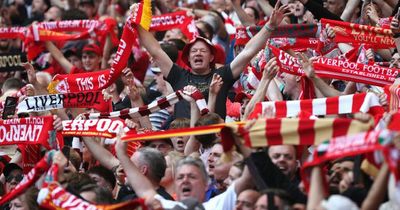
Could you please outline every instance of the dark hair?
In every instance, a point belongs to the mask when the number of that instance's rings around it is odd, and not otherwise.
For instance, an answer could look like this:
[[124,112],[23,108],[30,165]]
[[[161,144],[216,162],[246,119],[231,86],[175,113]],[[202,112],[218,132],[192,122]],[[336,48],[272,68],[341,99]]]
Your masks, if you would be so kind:
[[98,175],[102,177],[110,184],[112,189],[114,188],[116,183],[116,179],[113,172],[110,170],[102,166],[95,166],[91,168],[86,172],[89,174],[94,174]]
[[116,90],[118,94],[121,94],[125,87],[125,85],[121,77],[118,77],[116,81],[115,82],[116,86]]
[[114,202],[113,196],[111,191],[109,189],[99,186],[95,184],[85,185],[81,190],[80,193],[89,191],[94,192],[96,196],[95,200],[95,204],[99,205],[100,204],[113,204]]
[[167,54],[174,64],[177,61],[179,53],[178,50],[177,46],[174,44],[166,42],[162,42],[160,45],[162,50]]
[[[267,195],[268,205],[271,205],[270,201],[277,207],[279,207],[276,209],[291,209],[291,205],[295,204],[294,203],[294,201],[292,197],[285,191],[281,189],[272,188],[268,188],[261,191],[260,190],[260,194],[261,194],[259,198],[264,195]],[[281,201],[281,205],[280,207],[276,206],[275,201],[274,203],[274,198],[270,198],[270,196],[277,196]],[[269,208],[267,209],[271,209],[273,208]]]
[[186,44],[182,39],[171,39],[168,41],[174,43],[178,50],[178,51],[182,51]]
[[254,16],[256,20],[259,20],[260,16],[258,11],[255,7],[251,6],[246,6],[246,8],[248,8],[252,10],[253,10]]
[[[195,124],[196,128],[198,126],[204,126],[208,125],[215,124],[219,123],[220,119],[221,119],[219,115],[215,113],[209,113],[205,115],[204,115],[199,118]],[[210,148],[213,144],[217,138],[216,134],[204,134],[202,135],[196,135],[195,138],[202,144],[204,148]]]
[[147,165],[149,169],[149,177],[154,181],[158,183],[159,183],[164,176],[165,174],[166,166],[166,162],[164,157],[161,152],[153,148],[144,147],[139,149],[135,152],[139,152],[139,159],[138,157],[140,164],[142,164]]
[[62,13],[61,18],[63,20],[81,20],[88,19],[86,13],[81,10],[80,10],[77,8],[73,8],[68,10],[67,10]]
[[95,186],[96,182],[87,174],[85,173],[81,173],[75,172],[73,173],[67,174],[65,181],[68,183],[67,188],[68,191],[72,193],[78,195],[81,190],[81,189],[87,185],[94,184]]

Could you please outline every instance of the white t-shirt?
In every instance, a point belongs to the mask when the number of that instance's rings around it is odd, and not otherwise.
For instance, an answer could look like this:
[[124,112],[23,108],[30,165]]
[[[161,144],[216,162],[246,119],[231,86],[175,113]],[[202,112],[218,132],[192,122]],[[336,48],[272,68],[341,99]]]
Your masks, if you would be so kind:
[[[235,183],[234,183],[230,186],[229,186],[227,190],[221,194],[216,196],[212,198],[208,201],[203,203],[205,210],[230,210],[234,209],[237,197],[235,190],[235,186],[234,188]],[[181,206],[182,208],[186,208],[186,206],[182,203],[178,201],[173,201],[164,199],[161,195],[157,194],[155,198],[160,201],[163,208],[166,209],[171,209],[175,207],[176,206]]]

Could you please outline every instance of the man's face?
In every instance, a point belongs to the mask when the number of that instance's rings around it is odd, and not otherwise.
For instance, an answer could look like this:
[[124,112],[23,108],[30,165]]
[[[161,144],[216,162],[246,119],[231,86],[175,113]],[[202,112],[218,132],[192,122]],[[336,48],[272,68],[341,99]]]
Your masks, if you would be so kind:
[[287,145],[278,145],[276,146],[271,146],[268,151],[269,156],[274,164],[286,175],[290,178],[292,178],[295,174],[297,168],[297,164],[295,156],[295,150],[293,146]]
[[345,7],[345,3],[344,0],[327,0],[326,3],[325,5],[324,3],[325,8],[331,12],[332,13],[336,15],[341,16],[342,13]]
[[194,73],[201,74],[207,74],[210,69],[210,63],[213,61],[214,57],[211,53],[210,49],[206,43],[202,41],[197,41],[197,42],[193,44],[189,52],[189,62],[192,69]]
[[44,13],[47,8],[47,6],[44,2],[43,0],[33,0],[32,3],[32,12],[40,13]]
[[171,137],[171,140],[173,144],[174,149],[178,152],[183,153],[184,151],[185,146],[190,136],[183,136],[179,137]]
[[193,165],[186,164],[179,167],[177,170],[175,181],[175,191],[177,195],[178,200],[183,200],[187,198],[192,197],[196,199],[200,202],[204,202],[204,197],[207,186],[207,182],[202,175],[200,169],[197,167]]
[[101,57],[94,53],[86,52],[85,51],[82,55],[82,61],[83,67],[86,71],[91,72],[96,71],[100,68],[99,67],[101,61]]
[[168,152],[170,152],[172,148],[170,144],[169,144],[163,140],[153,140],[155,141],[151,141],[151,144],[150,142],[149,147],[156,149],[161,152],[164,156],[168,154]]
[[239,168],[235,166],[232,166],[229,171],[228,176],[224,181],[224,183],[228,186],[230,186],[233,182],[235,180],[239,178],[242,174],[242,170]]
[[81,67],[82,69],[82,61],[79,57],[75,55],[72,55],[67,58],[70,63],[74,66],[80,69]]
[[61,20],[61,12],[59,8],[52,6],[54,7],[52,7],[44,14],[45,16],[45,21],[56,21]]
[[111,191],[114,190],[110,188],[112,188],[110,184],[101,176],[100,176],[97,174],[89,174],[90,177],[95,181],[97,185],[111,190]]
[[223,153],[223,149],[221,144],[215,144],[211,149],[211,151],[208,157],[207,162],[208,164],[207,171],[211,178],[214,174],[214,169],[217,163],[221,157],[222,153]]
[[[255,205],[255,210],[267,210],[268,208],[268,201],[267,197],[268,198],[266,194],[265,194],[258,198],[258,199]],[[278,209],[282,209],[280,208],[279,208],[282,204],[281,205],[281,200],[276,196],[274,196],[274,202],[276,207],[277,205]]]
[[302,17],[305,11],[304,10],[304,6],[300,1],[296,0],[293,0],[289,1],[289,8],[291,12],[292,12],[295,17]]
[[345,173],[348,173],[352,171],[354,166],[354,162],[350,161],[345,161],[341,162],[338,162],[333,165],[329,171],[329,185],[331,189],[337,189],[339,186],[339,184],[343,177]]
[[164,36],[163,41],[168,41],[172,39],[183,39],[183,35],[181,31],[179,30],[181,29],[171,29],[166,32]]
[[255,205],[254,204],[256,203],[259,196],[259,194],[257,191],[251,190],[245,190],[239,194],[237,200],[236,199],[235,209],[233,210],[253,210]]
[[284,94],[292,95],[292,90],[296,89],[297,85],[298,87],[297,79],[295,75],[287,74],[289,73],[282,73],[281,76],[283,82],[285,86],[284,90],[283,91]]
[[95,15],[96,10],[94,6],[90,4],[84,3],[85,4],[80,4],[79,6],[79,10],[83,11],[89,18],[90,19],[94,17]]
[[20,170],[14,170],[6,177],[6,193],[7,193],[13,190],[23,178],[23,172]]

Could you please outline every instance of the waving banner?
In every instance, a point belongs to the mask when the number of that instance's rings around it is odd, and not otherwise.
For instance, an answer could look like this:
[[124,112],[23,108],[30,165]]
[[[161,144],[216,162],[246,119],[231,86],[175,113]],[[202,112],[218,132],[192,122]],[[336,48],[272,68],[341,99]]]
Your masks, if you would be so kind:
[[43,95],[27,97],[23,101],[18,104],[17,109],[17,113],[26,113],[42,111],[47,111],[55,109],[68,108],[93,108],[99,111],[109,111],[110,105],[110,101],[105,101],[102,93],[99,91],[92,92],[91,90],[86,92],[69,93],[61,94]]
[[39,144],[46,145],[49,138],[49,131],[54,129],[53,126],[53,116],[47,116],[45,117],[16,118],[4,120],[0,120],[0,145],[26,144]]

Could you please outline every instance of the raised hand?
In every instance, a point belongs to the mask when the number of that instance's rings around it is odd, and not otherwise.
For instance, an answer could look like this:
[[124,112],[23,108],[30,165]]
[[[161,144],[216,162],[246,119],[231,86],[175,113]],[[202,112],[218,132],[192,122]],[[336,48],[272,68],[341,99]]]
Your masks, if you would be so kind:
[[181,94],[184,100],[185,100],[189,102],[195,102],[193,98],[190,95],[196,91],[197,89],[197,88],[191,85],[187,85],[189,86],[185,86],[183,90],[183,94]]
[[313,67],[312,62],[305,54],[301,53],[299,55],[298,53],[298,58],[301,60],[302,68],[306,76],[310,79],[316,78],[315,77],[315,71]]
[[213,76],[212,80],[210,84],[210,88],[209,89],[210,93],[217,95],[219,92],[223,84],[223,81],[221,76],[217,74],[213,74]]
[[291,14],[291,12],[288,5],[281,5],[281,0],[278,0],[276,4],[275,5],[274,9],[267,24],[273,29],[275,29],[281,23],[284,18],[285,17]]
[[262,78],[264,80],[272,80],[276,75],[279,69],[279,66],[277,64],[276,57],[270,59],[266,65],[265,65]]
[[331,39],[335,38],[335,34],[336,36],[334,29],[328,24],[327,24],[325,29],[326,31],[327,36],[330,40]]

